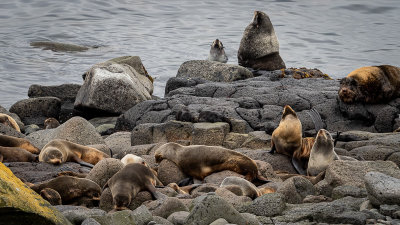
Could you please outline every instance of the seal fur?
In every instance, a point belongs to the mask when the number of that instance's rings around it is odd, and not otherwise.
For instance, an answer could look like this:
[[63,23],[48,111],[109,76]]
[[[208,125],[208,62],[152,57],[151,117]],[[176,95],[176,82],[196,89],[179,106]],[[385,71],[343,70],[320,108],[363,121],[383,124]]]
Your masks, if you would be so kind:
[[396,97],[400,97],[400,68],[389,65],[383,65],[379,66],[362,67],[353,71],[340,81],[340,88],[338,94],[341,101],[349,104],[358,102],[365,103],[380,103],[387,102]]
[[27,140],[22,138],[13,137],[13,136],[4,135],[0,134],[0,146],[9,147],[18,147],[26,150],[34,154],[38,154],[40,153],[40,149],[37,148],[33,145]]
[[226,63],[228,60],[228,56],[227,58],[226,54],[224,50],[224,47],[221,41],[218,40],[220,39],[217,39],[212,43],[208,57],[208,60],[213,61],[221,62],[222,63]]
[[0,160],[0,162],[38,162],[38,155],[33,154],[26,150],[21,148],[15,147],[0,147],[0,155],[2,156],[2,160]]
[[10,116],[6,114],[2,113],[0,113],[0,123],[1,123],[5,125],[9,126],[15,129],[16,131],[21,132],[20,128],[16,121]]

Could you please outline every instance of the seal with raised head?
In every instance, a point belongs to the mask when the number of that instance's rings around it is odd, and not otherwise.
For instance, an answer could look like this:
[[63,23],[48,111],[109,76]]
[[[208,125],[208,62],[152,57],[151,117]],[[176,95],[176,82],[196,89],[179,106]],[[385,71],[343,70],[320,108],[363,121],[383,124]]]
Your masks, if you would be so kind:
[[16,121],[10,116],[6,114],[2,113],[0,113],[0,123],[1,123],[10,127],[14,128],[16,131],[21,132],[20,128]]
[[346,103],[354,103],[358,102],[365,103],[380,103],[387,102],[396,97],[400,97],[400,68],[389,65],[363,67],[353,71],[340,81],[340,88],[338,93],[340,100]]
[[96,164],[101,160],[105,158],[110,158],[107,154],[96,149],[91,147],[85,146],[64,140],[59,139],[55,139],[46,144],[43,148],[39,155],[39,162],[45,162],[53,164],[60,164],[66,162],[76,162],[84,166],[92,167]]
[[38,162],[38,155],[33,154],[30,152],[24,149],[16,147],[1,147],[0,145],[0,153],[2,160],[0,160],[0,162]]
[[258,169],[256,163],[248,157],[238,152],[218,146],[195,145],[187,146],[183,146],[176,143],[170,142],[161,146],[156,150],[155,155],[156,162],[160,162],[164,159],[167,159],[173,162],[186,174],[203,181],[205,177],[213,173],[225,170],[230,170],[240,174],[244,175],[247,180],[252,181],[256,179],[268,182],[267,180],[258,173]]
[[37,148],[33,145],[27,140],[22,138],[13,137],[13,136],[4,135],[0,134],[0,146],[7,147],[18,147],[26,150],[34,154],[38,154],[40,153],[40,149]]
[[[30,186],[30,188],[39,194],[44,190],[48,190],[48,188],[55,190],[61,196],[62,204],[73,205],[88,205],[89,202],[93,202],[93,205],[98,205],[99,201],[100,201],[101,189],[98,184],[88,179],[68,176],[62,176],[37,184]],[[56,196],[54,193],[51,195]],[[82,204],[83,201],[86,204]]]
[[316,176],[322,172],[335,160],[339,159],[338,155],[334,152],[334,143],[333,139],[331,135],[328,131],[324,129],[320,129],[316,137],[315,142],[311,150],[311,151],[308,163],[307,172],[308,176]]
[[268,15],[263,12],[259,11],[255,11],[254,16],[252,21],[246,28],[243,35],[238,52],[238,61],[239,65],[246,67],[250,67],[254,69],[265,70],[271,71],[286,68],[285,64],[279,54],[279,43],[272,24]]
[[128,208],[131,202],[136,196],[138,192],[143,191],[149,191],[155,199],[159,199],[165,197],[164,195],[157,191],[155,187],[156,183],[156,179],[155,176],[150,169],[146,166],[142,164],[136,163],[128,164],[110,178],[107,182],[103,188],[103,190],[108,187],[110,188],[113,200],[114,210],[118,211],[123,210]]
[[228,60],[228,58],[224,50],[224,47],[221,41],[218,40],[220,39],[217,39],[212,43],[211,48],[208,56],[208,60],[211,61],[215,61],[223,63],[226,63]]
[[60,124],[57,119],[50,117],[52,118],[48,118],[44,121],[44,125],[45,129],[49,129],[58,128],[56,127],[60,126]]

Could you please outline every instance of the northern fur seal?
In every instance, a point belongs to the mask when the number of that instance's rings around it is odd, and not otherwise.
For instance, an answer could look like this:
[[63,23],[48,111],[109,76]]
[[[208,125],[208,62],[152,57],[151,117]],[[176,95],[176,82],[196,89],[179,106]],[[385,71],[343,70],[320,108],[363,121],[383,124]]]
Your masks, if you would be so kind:
[[26,150],[34,154],[39,154],[40,152],[40,150],[33,145],[27,140],[22,138],[13,137],[13,136],[4,135],[0,134],[0,146],[9,147],[18,147]]
[[48,118],[44,121],[44,125],[45,129],[49,129],[58,128],[56,127],[60,126],[60,124],[57,119],[53,118]]
[[220,39],[217,39],[212,43],[211,48],[208,56],[208,60],[213,61],[217,61],[222,63],[226,63],[228,60],[228,56],[227,58],[226,54],[224,50],[224,47],[221,41],[218,40]]
[[322,172],[335,160],[339,159],[338,155],[334,152],[334,142],[332,137],[329,132],[324,129],[320,129],[318,133],[314,144],[311,151],[308,163],[307,172],[308,176],[315,176]]
[[363,67],[353,71],[340,81],[339,98],[346,103],[354,103],[358,102],[365,103],[378,103],[387,102],[396,97],[400,97],[400,68],[388,65]]
[[286,68],[285,64],[279,54],[279,43],[272,24],[267,14],[263,12],[259,11],[255,11],[254,16],[252,21],[246,28],[243,35],[238,52],[238,61],[239,65],[246,67],[250,67],[254,69],[267,70],[271,71]]
[[10,116],[6,114],[2,113],[0,113],[0,123],[1,123],[5,125],[9,126],[15,129],[16,131],[21,132],[20,128],[16,121]]
[[0,160],[0,162],[38,162],[38,155],[33,154],[26,150],[21,148],[15,147],[1,147],[0,145],[0,155],[2,156],[2,160]]
[[225,170],[230,170],[238,173],[244,175],[247,180],[252,181],[258,178],[260,181],[268,181],[258,174],[258,169],[256,163],[248,157],[240,153],[218,146],[195,145],[185,146],[171,142],[161,146],[156,150],[155,155],[156,162],[160,162],[164,159],[168,159],[178,165],[183,172],[197,179],[203,180],[207,176],[213,173]]
[[62,176],[37,184],[30,186],[31,189],[40,194],[42,190],[47,189],[45,188],[50,188],[58,192],[62,200],[62,204],[80,205],[88,200],[94,202],[94,205],[98,204],[100,200],[101,189],[98,184],[88,179],[83,178],[79,178],[68,176]]
[[107,154],[100,151],[94,148],[81,145],[71,142],[64,140],[59,139],[55,139],[46,144],[43,148],[39,155],[39,162],[45,162],[53,164],[60,164],[64,162],[76,162],[84,166],[93,167],[96,163],[105,158],[110,158]]
[[113,199],[114,210],[123,210],[128,208],[133,198],[135,198],[139,191],[149,191],[155,199],[159,199],[165,196],[159,192],[155,190],[156,181],[155,177],[151,170],[148,167],[138,163],[132,163],[128,164],[110,178],[107,182],[103,188],[103,190],[108,187],[110,188]]

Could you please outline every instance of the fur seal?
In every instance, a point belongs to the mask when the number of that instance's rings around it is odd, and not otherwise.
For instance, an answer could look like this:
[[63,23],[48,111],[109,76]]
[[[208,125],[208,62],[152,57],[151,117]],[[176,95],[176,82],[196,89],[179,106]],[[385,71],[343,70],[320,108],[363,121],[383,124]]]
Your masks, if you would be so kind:
[[114,210],[118,211],[121,210],[127,209],[131,202],[135,197],[139,191],[149,191],[155,199],[159,199],[165,196],[159,192],[155,190],[156,181],[155,177],[151,170],[148,167],[138,163],[132,163],[128,164],[110,178],[107,182],[103,188],[103,190],[108,187],[110,188],[113,199]]
[[212,43],[211,48],[208,56],[208,60],[211,61],[215,61],[223,63],[226,63],[228,60],[228,58],[224,50],[224,47],[221,41],[218,40],[220,39],[217,39]]
[[1,123],[5,125],[9,126],[15,129],[16,131],[21,132],[20,128],[16,121],[10,116],[6,114],[2,113],[0,113],[0,123]]
[[54,190],[60,194],[62,200],[62,204],[73,205],[88,205],[81,202],[89,202],[85,200],[88,200],[95,203],[93,204],[98,205],[100,199],[101,189],[98,184],[88,179],[83,178],[79,178],[68,176],[62,176],[37,184],[30,186],[31,189],[40,194],[43,189],[49,188]]
[[243,35],[238,52],[238,61],[239,65],[246,67],[250,67],[257,70],[269,70],[269,71],[282,69],[286,68],[285,64],[279,54],[279,43],[272,24],[268,15],[263,12],[259,11],[255,11],[254,16],[252,21],[246,28]]
[[33,145],[27,140],[22,138],[13,137],[13,136],[4,135],[0,134],[0,146],[9,147],[18,147],[26,150],[34,154],[39,154],[40,152],[40,150]]
[[122,163],[126,166],[128,164],[133,163],[137,163],[142,164],[146,166],[148,166],[144,159],[141,157],[137,156],[133,154],[128,154],[124,156],[121,160]]
[[332,137],[330,133],[324,129],[320,129],[316,137],[315,142],[311,150],[307,170],[307,174],[310,176],[316,176],[320,173],[324,171],[333,161],[339,159],[338,155],[334,152],[334,142]]
[[38,155],[33,154],[26,150],[21,148],[15,147],[1,147],[0,145],[0,153],[2,160],[1,158],[0,162],[38,162]]
[[64,162],[76,162],[84,166],[93,167],[96,163],[105,158],[110,158],[107,154],[100,151],[94,148],[81,145],[71,142],[64,140],[59,139],[55,139],[46,144],[43,148],[39,155],[39,162],[45,162],[53,164],[60,164]]
[[41,195],[43,199],[47,200],[51,205],[60,205],[62,204],[62,200],[60,194],[58,192],[51,188],[45,188],[40,191],[40,195]]
[[238,177],[233,176],[229,176],[224,179],[220,185],[220,187],[225,187],[233,185],[239,186],[242,192],[243,197],[244,196],[247,196],[253,199],[254,199],[262,195],[261,191],[252,183],[245,179]]
[[340,100],[346,103],[354,103],[358,102],[365,103],[380,103],[387,102],[396,97],[400,97],[400,68],[398,67],[387,65],[363,67],[353,71],[340,81],[340,88],[338,93]]
[[252,181],[258,178],[260,181],[268,181],[258,174],[258,169],[256,163],[248,157],[240,153],[218,146],[195,145],[187,146],[183,146],[176,143],[170,142],[161,146],[156,150],[155,155],[156,162],[160,162],[164,159],[168,159],[178,165],[183,172],[197,179],[202,180],[207,176],[213,173],[225,170],[230,170],[240,174],[244,175],[247,180]]
[[57,119],[53,118],[48,118],[44,121],[44,125],[45,129],[49,129],[58,128],[56,127],[60,126],[60,124]]

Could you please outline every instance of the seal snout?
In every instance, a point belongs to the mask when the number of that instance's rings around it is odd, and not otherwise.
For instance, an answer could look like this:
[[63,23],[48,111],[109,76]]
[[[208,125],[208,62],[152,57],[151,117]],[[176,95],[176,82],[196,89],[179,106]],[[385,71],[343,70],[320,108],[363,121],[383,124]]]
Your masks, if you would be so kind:
[[324,137],[322,138],[327,139],[326,132],[326,130],[322,129],[321,128],[318,132],[317,136],[320,137]]

